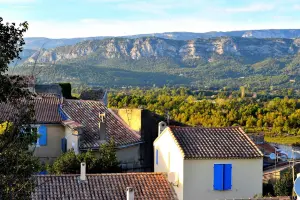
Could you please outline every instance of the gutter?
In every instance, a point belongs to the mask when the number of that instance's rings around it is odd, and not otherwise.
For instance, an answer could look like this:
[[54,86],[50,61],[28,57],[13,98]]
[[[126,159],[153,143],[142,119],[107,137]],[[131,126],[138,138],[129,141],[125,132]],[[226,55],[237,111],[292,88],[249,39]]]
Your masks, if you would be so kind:
[[[138,142],[130,144],[117,146],[116,149],[122,149],[137,145],[145,143],[144,141],[139,141],[141,142]],[[98,147],[84,148],[80,148],[81,151],[88,151],[86,150],[98,151],[100,147],[100,146]]]

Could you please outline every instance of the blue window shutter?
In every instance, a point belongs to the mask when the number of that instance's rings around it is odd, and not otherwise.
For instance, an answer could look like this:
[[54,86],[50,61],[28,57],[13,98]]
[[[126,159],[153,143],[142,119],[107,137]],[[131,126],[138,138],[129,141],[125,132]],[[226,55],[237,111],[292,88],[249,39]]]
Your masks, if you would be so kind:
[[214,190],[222,190],[224,189],[223,184],[224,167],[224,165],[222,164],[214,164],[214,184],[213,186]]
[[40,127],[39,125],[38,132],[40,135],[39,139],[38,140],[40,146],[46,146],[47,144],[47,127],[43,125],[41,125]]
[[61,149],[64,154],[67,150],[67,139],[66,138],[62,138],[61,141]]
[[224,167],[224,190],[231,190],[232,188],[232,164],[225,164]]
[[156,148],[156,165],[158,165],[158,150]]

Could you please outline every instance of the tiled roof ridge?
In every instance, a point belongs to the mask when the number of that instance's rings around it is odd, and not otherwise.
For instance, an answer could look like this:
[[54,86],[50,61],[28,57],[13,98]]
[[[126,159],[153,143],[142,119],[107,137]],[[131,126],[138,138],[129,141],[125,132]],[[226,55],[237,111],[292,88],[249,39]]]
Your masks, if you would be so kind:
[[261,155],[261,157],[265,156],[263,154],[258,147],[244,131],[241,127],[239,127],[240,133],[244,135],[248,141],[252,144],[255,149],[256,147],[256,149]]
[[129,130],[135,135],[139,138],[141,138],[141,136],[135,131],[127,124],[126,124],[122,118],[118,116],[114,111],[113,113],[113,110],[109,108],[106,109],[115,117]]
[[179,149],[182,154],[183,158],[187,157],[186,156],[183,149],[179,143],[179,142],[175,136],[175,135],[171,128],[169,127],[167,128],[170,130],[171,136],[175,142],[176,145]]
[[[90,174],[86,174],[86,176],[116,176],[133,175],[164,175],[167,173],[161,172],[133,172],[129,173],[102,173]],[[80,176],[80,174],[65,174],[55,175],[50,174],[46,175],[35,175],[35,177],[60,177],[64,176],[67,177]]]
[[88,102],[92,102],[97,103],[95,102],[99,103],[97,102],[102,103],[102,101],[98,100],[90,100],[76,99],[64,99],[69,101],[73,101],[77,102],[75,101]]
[[168,127],[172,128],[170,129],[174,128],[187,129],[191,128],[192,129],[238,129],[242,128],[240,126],[236,126],[222,127],[210,127],[194,126],[195,127],[191,126],[180,126],[172,125]]

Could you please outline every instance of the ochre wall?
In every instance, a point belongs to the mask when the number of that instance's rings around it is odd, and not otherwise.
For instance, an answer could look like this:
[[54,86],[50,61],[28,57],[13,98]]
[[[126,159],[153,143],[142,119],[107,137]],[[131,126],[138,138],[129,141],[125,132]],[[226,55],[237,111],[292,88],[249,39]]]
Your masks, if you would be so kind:
[[58,125],[46,124],[47,130],[47,145],[45,146],[36,147],[34,153],[34,155],[38,157],[44,162],[50,162],[50,163],[54,161],[54,159],[61,155],[61,140],[65,135],[65,127],[61,125],[57,124]]
[[123,120],[126,124],[134,130],[136,131],[140,131],[141,130],[142,118],[142,110],[140,109],[118,109],[118,114]]

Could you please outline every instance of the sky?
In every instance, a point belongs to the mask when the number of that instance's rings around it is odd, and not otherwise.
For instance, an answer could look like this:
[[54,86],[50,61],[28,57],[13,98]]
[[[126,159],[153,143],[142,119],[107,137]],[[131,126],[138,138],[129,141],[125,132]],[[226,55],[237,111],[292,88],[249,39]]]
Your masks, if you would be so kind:
[[300,0],[0,0],[0,16],[7,22],[14,22],[19,23],[25,21],[29,21],[29,29],[25,35],[27,37],[71,38],[78,37],[101,36],[116,36],[148,33],[169,32],[197,32],[220,31],[245,30],[260,29],[300,29]]

